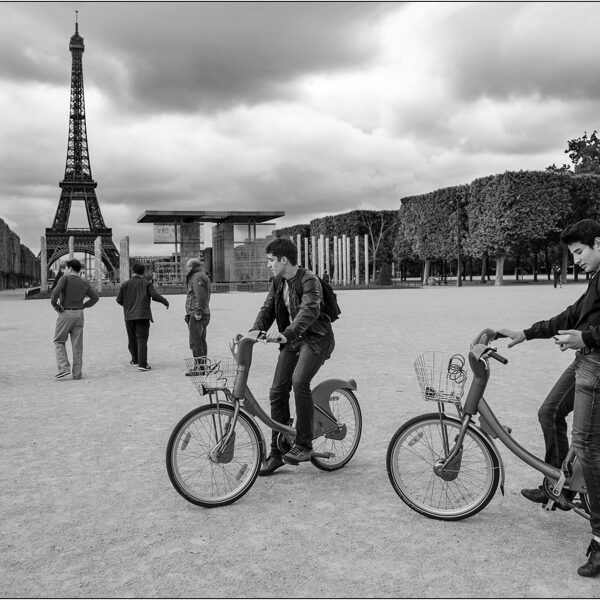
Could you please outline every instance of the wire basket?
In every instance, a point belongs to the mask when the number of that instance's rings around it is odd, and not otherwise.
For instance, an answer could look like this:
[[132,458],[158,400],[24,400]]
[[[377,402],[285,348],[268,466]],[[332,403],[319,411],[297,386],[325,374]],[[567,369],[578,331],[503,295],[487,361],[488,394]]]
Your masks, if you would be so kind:
[[414,367],[422,396],[427,401],[447,402],[458,403],[464,394],[464,387],[467,380],[467,371],[465,359],[461,354],[451,354],[439,351],[427,351],[417,356]]
[[214,356],[203,356],[205,357],[186,358],[185,362],[188,373],[193,383],[202,394],[214,390],[232,389],[234,385],[235,380],[238,370],[238,364],[232,357]]

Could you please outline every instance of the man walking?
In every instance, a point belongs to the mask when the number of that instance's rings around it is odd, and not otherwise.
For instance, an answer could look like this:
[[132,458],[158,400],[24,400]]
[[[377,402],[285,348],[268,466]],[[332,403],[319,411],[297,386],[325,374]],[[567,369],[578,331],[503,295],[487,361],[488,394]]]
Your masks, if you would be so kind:
[[149,335],[150,324],[153,320],[150,304],[151,299],[165,305],[168,310],[169,301],[158,293],[150,280],[144,277],[145,266],[139,263],[132,266],[133,277],[122,284],[119,290],[116,300],[123,308],[125,323],[128,339],[128,346],[131,356],[130,365],[137,366],[140,371],[148,371],[152,369],[147,361],[147,346]]
[[[199,258],[190,258],[186,265],[188,272],[186,278],[187,294],[185,307],[186,311],[185,320],[188,326],[189,338],[189,346],[195,359],[207,355],[206,331],[210,320],[210,281],[204,270],[203,263]],[[198,373],[194,370],[186,373],[187,377]]]
[[72,373],[73,379],[78,380],[82,378],[82,366],[84,315],[83,310],[92,306],[98,302],[99,297],[88,282],[79,276],[82,267],[80,261],[76,259],[67,261],[63,276],[61,277],[51,295],[51,304],[58,313],[54,338],[55,350],[58,372],[54,378],[61,379],[71,374],[71,370],[65,345],[69,336],[71,337],[72,351]]

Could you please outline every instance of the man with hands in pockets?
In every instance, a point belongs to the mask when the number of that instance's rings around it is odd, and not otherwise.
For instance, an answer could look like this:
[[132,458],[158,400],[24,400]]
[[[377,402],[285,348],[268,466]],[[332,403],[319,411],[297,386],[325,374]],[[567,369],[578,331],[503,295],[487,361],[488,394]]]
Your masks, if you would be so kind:
[[[559,378],[538,411],[538,416],[545,439],[545,461],[561,469],[569,447],[566,416],[573,411],[573,444],[578,459],[581,463],[590,507],[590,522],[593,536],[587,551],[588,561],[578,569],[578,574],[589,577],[600,573],[600,224],[590,219],[585,219],[566,228],[561,235],[561,242],[568,246],[576,264],[590,275],[587,290],[577,301],[562,312],[548,320],[535,323],[529,328],[521,331],[500,328],[499,333],[511,339],[508,347],[537,338],[548,339],[553,338],[560,351],[575,350],[575,359]],[[532,502],[545,503],[550,499],[543,487],[530,489],[523,489],[521,493]]]

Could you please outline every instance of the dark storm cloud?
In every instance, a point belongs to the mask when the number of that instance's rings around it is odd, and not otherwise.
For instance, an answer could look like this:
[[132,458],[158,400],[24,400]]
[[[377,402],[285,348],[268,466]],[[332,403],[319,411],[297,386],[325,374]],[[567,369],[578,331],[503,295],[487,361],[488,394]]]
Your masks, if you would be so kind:
[[[138,109],[171,111],[220,110],[239,103],[250,104],[292,97],[294,79],[304,75],[353,68],[369,62],[378,50],[378,39],[373,34],[373,25],[387,13],[398,9],[399,3],[320,3],[261,2],[169,3],[156,2],[120,3],[84,3],[79,7],[79,31],[85,41],[84,69],[87,86],[94,85],[111,95],[115,103]],[[18,31],[18,42],[4,38],[0,45],[3,57],[0,74],[4,77],[51,82],[62,85],[65,79],[65,61],[56,60],[56,48],[64,46],[67,59],[68,37],[73,31],[75,5],[71,3],[41,3],[9,5],[0,8],[0,17],[13,20]],[[38,51],[41,33],[46,37],[45,47],[55,46],[54,55]]]
[[597,96],[600,92],[600,71],[599,50],[600,8],[596,2],[581,2],[559,3],[538,2],[490,3],[469,4],[468,9],[456,11],[437,23],[432,32],[439,49],[439,72],[447,80],[458,97],[468,100],[485,97],[505,100],[517,96],[537,95],[550,98],[577,99]]

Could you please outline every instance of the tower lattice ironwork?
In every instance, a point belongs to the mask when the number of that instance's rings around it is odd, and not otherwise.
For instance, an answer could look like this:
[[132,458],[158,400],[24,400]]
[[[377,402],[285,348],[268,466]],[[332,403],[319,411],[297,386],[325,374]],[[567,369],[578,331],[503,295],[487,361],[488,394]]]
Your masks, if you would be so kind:
[[[107,228],[101,213],[96,193],[97,182],[93,181],[89,157],[86,124],[82,59],[84,48],[84,40],[79,34],[77,21],[74,34],[70,39],[69,49],[72,56],[69,129],[67,154],[64,180],[59,183],[61,194],[52,227],[46,229],[48,266],[61,257],[69,253],[69,237],[74,237],[74,251],[90,254],[94,254],[95,238],[100,237],[102,241],[102,260],[111,278],[119,266],[119,253],[112,240],[112,228]],[[88,221],[89,229],[68,229],[68,223],[73,201],[84,201]]]

